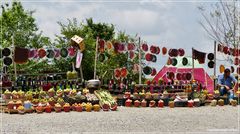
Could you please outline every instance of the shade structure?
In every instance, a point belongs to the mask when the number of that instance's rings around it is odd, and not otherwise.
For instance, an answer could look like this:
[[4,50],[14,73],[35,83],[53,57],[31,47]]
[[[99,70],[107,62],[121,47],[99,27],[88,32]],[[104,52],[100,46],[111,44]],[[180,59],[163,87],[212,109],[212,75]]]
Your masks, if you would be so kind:
[[[182,57],[176,57],[176,58],[178,62],[176,66],[169,65],[165,65],[157,74],[154,78],[153,80],[155,81],[159,81],[159,79],[164,79],[162,80],[166,82],[170,80],[168,78],[167,76],[167,72],[172,72],[176,74],[179,73],[192,73],[192,58],[188,57],[187,56],[188,62],[188,64],[186,66],[182,65]],[[207,88],[207,90],[211,93],[213,93],[214,89],[214,83],[210,76],[207,73],[201,65],[197,60],[194,60],[194,65],[195,67],[193,71],[194,73],[194,79],[200,83]],[[175,79],[177,79],[176,77]]]

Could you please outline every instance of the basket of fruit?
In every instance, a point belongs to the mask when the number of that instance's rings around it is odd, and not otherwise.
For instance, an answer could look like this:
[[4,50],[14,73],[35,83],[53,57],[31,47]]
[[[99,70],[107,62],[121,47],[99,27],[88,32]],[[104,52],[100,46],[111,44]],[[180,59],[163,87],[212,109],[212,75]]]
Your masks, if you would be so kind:
[[58,103],[56,103],[54,107],[55,112],[61,112],[62,110],[62,106]]

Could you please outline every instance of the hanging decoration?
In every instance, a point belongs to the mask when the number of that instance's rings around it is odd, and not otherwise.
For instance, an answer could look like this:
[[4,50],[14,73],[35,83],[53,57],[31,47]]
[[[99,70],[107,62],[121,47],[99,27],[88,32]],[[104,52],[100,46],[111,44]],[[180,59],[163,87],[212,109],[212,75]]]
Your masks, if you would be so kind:
[[220,73],[223,73],[225,69],[224,65],[220,65],[219,67]]
[[143,69],[143,73],[146,75],[150,75],[152,72],[152,68],[148,66],[145,66]]
[[144,43],[143,45],[142,43],[142,50],[146,52],[148,51],[148,45]]
[[168,48],[164,47],[162,49],[162,54],[165,55],[167,54],[167,49]]
[[14,55],[14,62],[16,62],[18,64],[23,64],[27,62],[28,60],[28,56],[29,50],[24,48],[16,47],[15,46]]

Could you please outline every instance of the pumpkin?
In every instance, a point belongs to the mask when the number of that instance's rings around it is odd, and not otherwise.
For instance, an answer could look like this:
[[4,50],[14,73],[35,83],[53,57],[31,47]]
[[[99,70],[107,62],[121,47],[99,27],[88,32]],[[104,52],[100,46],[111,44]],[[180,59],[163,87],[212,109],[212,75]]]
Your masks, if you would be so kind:
[[165,55],[166,55],[167,51],[167,49],[168,48],[164,47],[162,49],[162,54]]

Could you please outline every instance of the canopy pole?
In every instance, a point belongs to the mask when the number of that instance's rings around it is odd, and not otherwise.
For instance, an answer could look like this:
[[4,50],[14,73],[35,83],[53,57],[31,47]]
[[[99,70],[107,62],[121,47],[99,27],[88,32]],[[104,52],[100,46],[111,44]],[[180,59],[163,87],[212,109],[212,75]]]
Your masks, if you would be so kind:
[[138,42],[139,46],[139,84],[142,84],[142,73],[141,60],[141,45],[140,36],[138,41],[140,42]]
[[94,79],[96,79],[96,66],[97,62],[98,48],[98,42],[99,38],[97,36],[96,44],[95,57],[94,70]]
[[214,41],[214,91],[216,88],[216,53],[217,55],[216,50],[216,41]]

